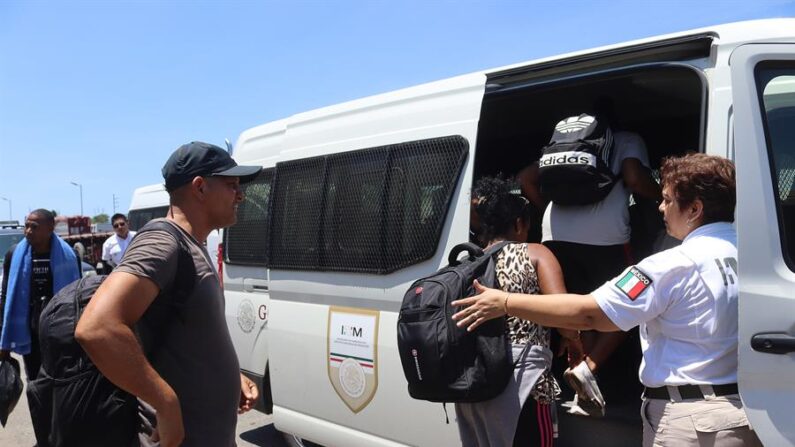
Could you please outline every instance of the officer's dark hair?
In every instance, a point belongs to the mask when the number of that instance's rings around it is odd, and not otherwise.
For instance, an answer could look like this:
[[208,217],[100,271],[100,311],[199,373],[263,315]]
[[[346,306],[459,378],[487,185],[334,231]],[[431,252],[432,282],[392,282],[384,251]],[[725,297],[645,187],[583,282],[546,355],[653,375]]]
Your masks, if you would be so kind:
[[479,224],[478,236],[481,242],[486,243],[498,236],[508,233],[518,217],[527,223],[531,215],[531,207],[528,200],[521,196],[519,183],[512,179],[504,179],[500,176],[494,177],[484,177],[477,181],[472,193],[472,200]]
[[52,211],[44,209],[35,209],[28,214],[33,216],[33,214],[37,215],[41,217],[50,225],[55,226],[55,215]]
[[669,186],[680,209],[691,205],[697,198],[703,202],[703,224],[723,221],[728,222],[733,222],[736,203],[736,181],[734,164],[726,158],[698,153],[664,159],[661,168],[661,178],[663,187]]
[[120,213],[116,213],[111,217],[111,221],[109,222],[114,223],[117,219],[121,219],[125,221],[126,223],[127,219],[126,216],[124,214]]

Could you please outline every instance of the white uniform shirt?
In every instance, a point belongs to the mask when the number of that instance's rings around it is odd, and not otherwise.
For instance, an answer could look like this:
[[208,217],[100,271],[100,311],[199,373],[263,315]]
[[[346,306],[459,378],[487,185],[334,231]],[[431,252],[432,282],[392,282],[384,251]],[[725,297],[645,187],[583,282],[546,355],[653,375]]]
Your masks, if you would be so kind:
[[[562,241],[601,246],[620,245],[630,241],[630,226],[628,206],[630,191],[620,179],[607,196],[601,201],[594,204],[578,206],[563,206],[550,203],[545,210],[542,223],[542,241]],[[610,167],[614,174],[620,174],[623,161],[628,158],[637,158],[644,167],[649,167],[647,148],[641,136],[633,132],[622,131],[614,133],[614,148],[611,156]]]
[[738,309],[738,290],[736,233],[731,223],[719,222],[702,226],[691,232],[681,245],[648,257],[635,266],[629,267],[623,274],[608,282],[592,293],[601,309],[615,325],[625,331],[639,325],[643,356],[639,374],[641,383],[648,387],[690,384],[720,384],[737,383]]
[[102,261],[108,261],[114,267],[120,264],[124,253],[136,232],[132,231],[128,231],[127,239],[121,239],[115,233],[111,236],[103,243],[102,252]]

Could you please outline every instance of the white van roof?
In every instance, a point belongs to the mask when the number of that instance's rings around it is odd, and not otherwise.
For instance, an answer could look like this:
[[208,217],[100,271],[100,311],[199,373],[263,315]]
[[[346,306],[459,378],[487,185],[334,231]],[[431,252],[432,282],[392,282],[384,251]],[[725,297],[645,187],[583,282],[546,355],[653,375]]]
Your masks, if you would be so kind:
[[140,187],[135,189],[133,193],[129,210],[144,209],[169,205],[169,197],[163,184],[159,183]]
[[668,40],[674,40],[688,36],[705,35],[712,34],[720,45],[734,46],[751,41],[757,42],[772,41],[780,42],[782,38],[792,41],[795,36],[795,18],[776,18],[745,21],[712,26],[628,41],[610,45],[586,49],[568,53],[560,54],[545,58],[537,59],[483,71],[484,74],[489,74],[529,66],[568,59],[594,53],[605,52],[622,48],[639,46],[651,43]]
[[242,132],[235,146],[234,156],[239,162],[256,163],[269,168],[275,164],[283,147],[280,143],[283,139],[288,128],[296,129],[356,111],[379,108],[389,104],[408,101],[432,95],[437,95],[469,85],[472,78],[480,76],[484,79],[498,74],[555,63],[563,63],[596,54],[607,54],[630,48],[668,41],[685,40],[690,37],[710,38],[725,48],[731,48],[746,42],[784,41],[795,42],[795,18],[777,18],[771,19],[753,20],[706,27],[582,50],[485,70],[401,89],[307,111],[251,128]]

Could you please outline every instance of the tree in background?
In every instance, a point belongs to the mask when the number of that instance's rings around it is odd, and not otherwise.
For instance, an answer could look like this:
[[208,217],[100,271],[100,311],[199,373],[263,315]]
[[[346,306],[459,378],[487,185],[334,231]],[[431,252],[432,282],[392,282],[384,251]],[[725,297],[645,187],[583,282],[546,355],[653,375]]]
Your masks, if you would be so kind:
[[102,213],[93,217],[92,220],[93,223],[108,223],[109,221],[109,217],[106,213]]

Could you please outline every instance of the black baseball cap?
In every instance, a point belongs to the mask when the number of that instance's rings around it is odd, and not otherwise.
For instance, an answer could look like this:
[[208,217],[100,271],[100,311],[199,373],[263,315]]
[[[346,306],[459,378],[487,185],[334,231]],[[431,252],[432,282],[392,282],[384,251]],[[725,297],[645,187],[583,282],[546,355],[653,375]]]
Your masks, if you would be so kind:
[[173,152],[162,168],[162,173],[167,191],[172,191],[190,182],[197,176],[207,177],[212,176],[239,177],[241,184],[252,181],[262,169],[260,166],[240,166],[232,158],[228,152],[217,146],[207,143],[194,141],[183,145]]

